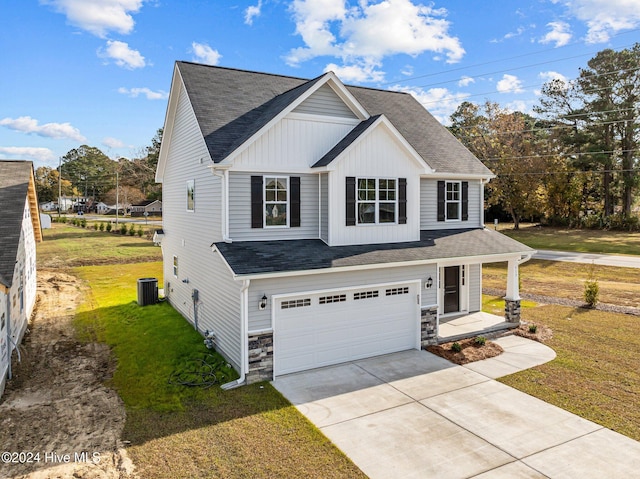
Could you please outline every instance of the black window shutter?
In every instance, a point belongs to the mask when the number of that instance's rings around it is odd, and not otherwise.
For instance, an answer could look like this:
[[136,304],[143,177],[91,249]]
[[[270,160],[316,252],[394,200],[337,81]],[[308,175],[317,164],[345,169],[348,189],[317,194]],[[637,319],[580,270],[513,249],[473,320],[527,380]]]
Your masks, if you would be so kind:
[[462,221],[467,221],[468,219],[468,182],[463,180],[462,185],[462,217]]
[[437,186],[437,221],[445,221],[445,181],[438,181]]
[[290,177],[290,220],[290,227],[300,227],[300,177]]
[[346,226],[351,226],[356,225],[356,177],[346,177]]
[[406,194],[407,178],[398,178],[398,224],[407,224],[407,199]]
[[263,176],[251,176],[251,228],[263,228]]

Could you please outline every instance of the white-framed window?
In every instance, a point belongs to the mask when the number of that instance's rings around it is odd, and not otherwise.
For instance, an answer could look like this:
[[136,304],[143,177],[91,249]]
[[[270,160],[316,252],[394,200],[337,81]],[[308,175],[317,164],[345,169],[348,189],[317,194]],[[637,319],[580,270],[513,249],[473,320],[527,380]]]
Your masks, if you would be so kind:
[[461,182],[457,181],[447,181],[445,188],[445,208],[446,220],[461,220]]
[[264,194],[263,198],[264,210],[264,227],[289,227],[289,177],[279,176],[264,176]]
[[374,224],[395,223],[397,220],[397,179],[379,178],[358,178],[356,186],[356,202],[357,224]]
[[195,211],[195,180],[187,180],[186,185],[186,210],[191,212]]
[[173,258],[173,273],[174,277],[178,277],[178,256],[174,255]]

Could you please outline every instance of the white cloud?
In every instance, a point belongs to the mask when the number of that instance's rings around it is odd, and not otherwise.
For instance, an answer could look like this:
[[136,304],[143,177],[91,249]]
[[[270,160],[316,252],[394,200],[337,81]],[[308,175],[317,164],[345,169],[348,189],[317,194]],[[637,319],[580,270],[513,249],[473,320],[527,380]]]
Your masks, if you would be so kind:
[[218,51],[213,49],[208,45],[195,42],[192,42],[192,52],[194,55],[194,61],[211,65],[217,65],[219,61],[222,56]]
[[131,49],[127,43],[119,41],[109,40],[108,39],[106,49],[100,49],[97,54],[102,58],[111,59],[115,61],[116,65],[129,69],[142,68],[146,66],[145,58],[136,50]]
[[569,83],[567,77],[557,72],[553,71],[548,71],[546,72],[540,72],[538,76],[544,81],[547,82],[554,80],[560,80],[565,83]]
[[259,17],[261,15],[262,1],[263,0],[259,0],[257,5],[247,7],[245,11],[245,24],[252,25],[255,17]]
[[6,155],[16,159],[35,160],[44,162],[54,160],[56,157],[50,149],[41,147],[0,147],[0,154],[6,154]]
[[505,34],[502,38],[498,39],[496,38],[489,41],[492,43],[499,43],[512,38],[522,35],[526,30],[525,26],[521,26],[517,28],[515,32],[509,32]]
[[640,26],[640,9],[637,0],[556,0],[563,4],[572,15],[579,20],[584,22],[588,25],[588,30],[586,38],[587,43],[600,43],[608,41],[610,37],[620,31],[637,28]]
[[498,92],[503,93],[521,93],[525,91],[522,87],[522,81],[515,76],[508,74],[504,74],[502,79],[498,81],[496,87]]
[[80,142],[85,142],[86,138],[82,135],[78,129],[74,127],[69,123],[47,123],[40,126],[39,121],[28,116],[24,116],[15,119],[7,118],[0,120],[0,125],[16,131],[33,134],[43,137],[58,139],[68,139]]
[[406,86],[396,86],[390,89],[397,91],[401,91],[413,95],[441,124],[450,125],[450,116],[455,112],[458,107],[470,94],[460,92],[455,93],[445,88],[432,88],[426,91],[421,88]]
[[516,100],[508,103],[503,107],[508,111],[513,112],[532,113],[532,101]]
[[414,73],[414,67],[411,65],[406,65],[401,71],[402,74],[406,76],[412,76]]
[[140,88],[134,88],[128,89],[121,86],[118,90],[119,93],[127,95],[133,98],[137,98],[138,96],[143,95],[149,100],[163,100],[168,98],[169,94],[163,90],[154,91],[146,87]]
[[471,77],[467,76],[463,76],[458,82],[458,86],[464,87],[469,85],[470,84],[475,83],[475,79]]
[[339,66],[333,63],[331,63],[326,66],[324,72],[333,71],[342,81],[349,82],[381,82],[384,78],[384,72],[377,69],[380,65],[376,64],[356,64]]
[[109,31],[113,31],[123,34],[129,34],[133,30],[135,23],[131,15],[138,12],[142,6],[144,0],[40,0],[40,3],[53,6],[56,11],[65,15],[69,23],[104,39]]
[[354,5],[346,0],[294,0],[291,9],[296,26],[296,33],[301,36],[305,46],[292,49],[286,58],[287,63],[294,66],[309,59],[326,55],[341,58],[346,65],[357,64],[378,65],[385,57],[400,54],[416,56],[428,51],[446,56],[447,62],[452,63],[459,61],[465,53],[458,38],[449,34],[450,22],[444,19],[448,11],[419,4],[415,4],[410,0],[383,0],[374,4],[363,0]]
[[105,137],[102,141],[103,145],[113,149],[122,148],[126,146],[122,141],[115,138],[109,137]]
[[560,47],[568,44],[572,37],[569,24],[561,21],[547,23],[547,26],[550,27],[550,31],[539,41],[544,44],[550,43],[555,43],[555,47]]

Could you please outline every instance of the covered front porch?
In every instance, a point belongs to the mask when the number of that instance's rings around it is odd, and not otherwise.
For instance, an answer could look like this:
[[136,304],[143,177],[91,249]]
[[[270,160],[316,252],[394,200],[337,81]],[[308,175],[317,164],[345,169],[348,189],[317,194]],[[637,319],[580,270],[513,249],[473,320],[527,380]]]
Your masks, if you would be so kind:
[[454,318],[441,319],[439,325],[438,330],[437,343],[443,343],[450,342],[477,336],[484,336],[491,334],[516,328],[519,326],[519,322],[508,321],[502,316],[480,311]]

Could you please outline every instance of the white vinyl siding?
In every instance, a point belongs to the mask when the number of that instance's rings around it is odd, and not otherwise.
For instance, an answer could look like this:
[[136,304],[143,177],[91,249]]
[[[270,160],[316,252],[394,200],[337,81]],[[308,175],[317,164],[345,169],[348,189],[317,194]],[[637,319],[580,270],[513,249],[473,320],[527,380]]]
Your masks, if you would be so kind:
[[318,179],[317,175],[304,174],[288,176],[300,176],[300,212],[301,220],[300,227],[278,228],[251,228],[251,173],[235,172],[229,172],[229,222],[230,236],[233,241],[282,239],[317,239],[319,228],[319,208]]
[[479,264],[470,264],[468,267],[469,297],[469,312],[476,312],[482,310],[482,277],[481,279],[482,271],[482,266]]
[[[333,161],[330,177],[330,222],[329,233],[331,246],[354,244],[362,244],[415,241],[420,239],[419,222],[419,166],[396,140],[382,122],[372,131],[355,143],[340,157]],[[346,198],[345,177],[363,177],[364,173],[367,178],[406,178],[407,224],[377,224],[346,226],[345,210]]]
[[420,181],[420,230],[427,230],[449,229],[470,228],[475,228],[483,226],[483,214],[480,197],[481,193],[481,184],[480,180],[468,180],[468,221],[437,221],[437,179],[422,178]]
[[[210,157],[186,94],[181,90],[168,154],[163,184],[163,223],[164,237],[162,243],[165,285],[165,293],[171,305],[190,322],[194,324],[194,307],[192,296],[194,288],[199,291],[198,314],[198,328],[202,333],[207,329],[214,331],[221,352],[235,367],[239,369],[241,348],[240,327],[240,284],[232,280],[230,273],[217,254],[212,252],[211,244],[222,240],[221,220],[222,190],[221,178],[213,175],[209,168]],[[193,213],[185,214],[185,185],[189,179],[195,179],[197,188],[197,206]],[[179,258],[178,278],[173,277],[173,255]]]
[[[421,306],[435,305],[437,301],[437,288],[436,284],[437,268],[435,264],[421,266],[399,267],[337,273],[330,273],[298,276],[287,278],[276,278],[251,281],[249,292],[249,331],[259,331],[271,329],[271,307],[272,295],[292,294],[307,291],[317,291],[327,289],[350,288],[375,282],[399,282],[421,280]],[[268,304],[266,309],[262,311],[258,309],[259,300],[265,294],[268,298]],[[426,289],[424,283],[430,275],[434,283],[431,289]]]
[[329,240],[329,230],[328,232],[329,224],[329,204],[328,181],[328,174],[321,174],[320,177],[320,199],[321,203],[320,210],[320,237],[326,244]]
[[356,118],[356,116],[337,95],[329,85],[325,84],[318,89],[313,94],[292,111],[296,113],[304,113],[316,115],[351,118]]
[[268,130],[233,160],[233,170],[266,173],[272,172],[283,173],[292,173],[306,171],[336,145],[359,122],[349,119],[342,120],[333,118],[325,121],[325,117],[303,117],[295,116],[286,117]]

